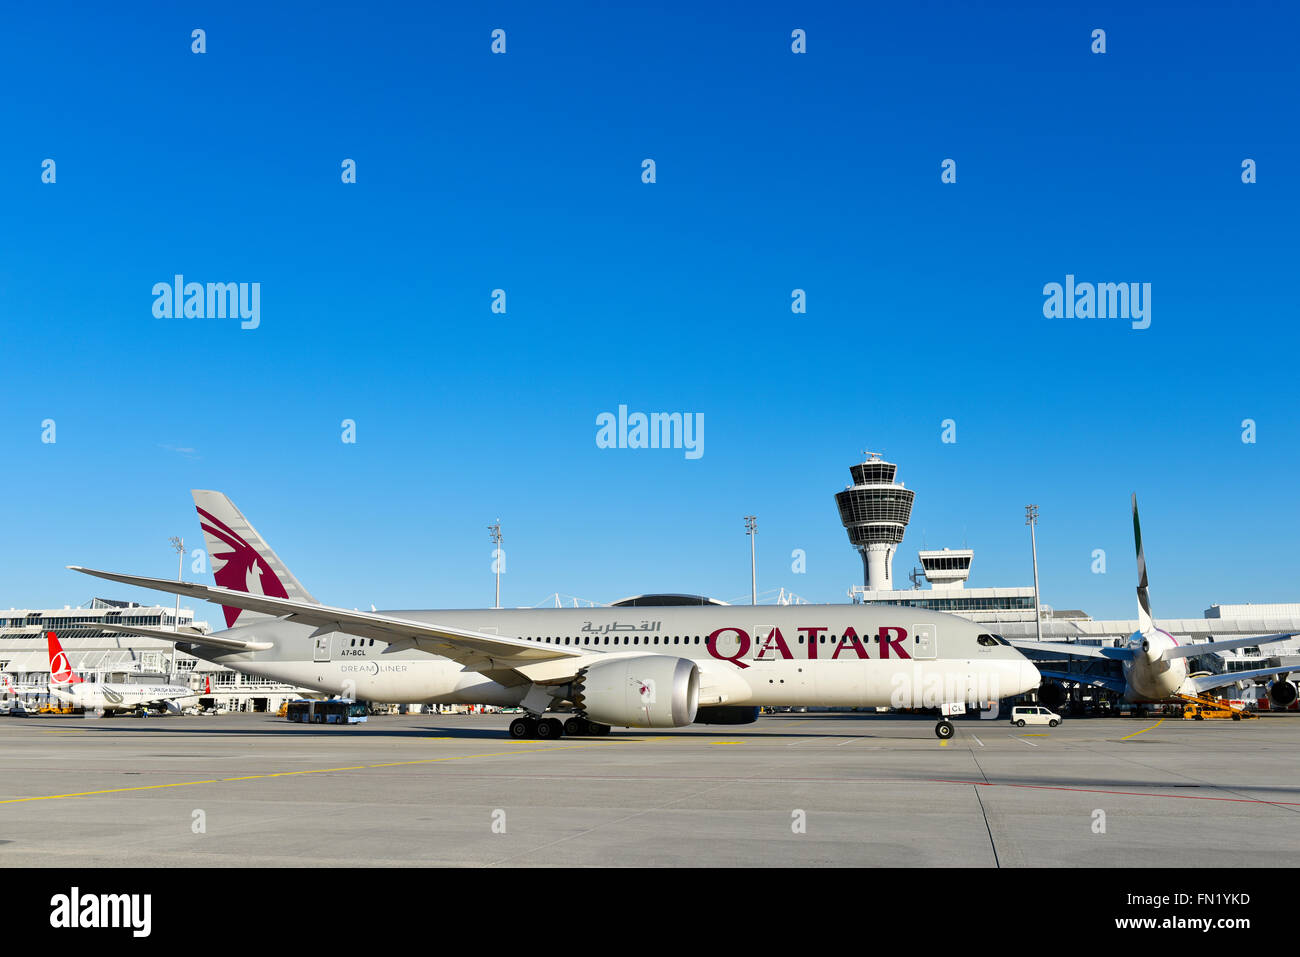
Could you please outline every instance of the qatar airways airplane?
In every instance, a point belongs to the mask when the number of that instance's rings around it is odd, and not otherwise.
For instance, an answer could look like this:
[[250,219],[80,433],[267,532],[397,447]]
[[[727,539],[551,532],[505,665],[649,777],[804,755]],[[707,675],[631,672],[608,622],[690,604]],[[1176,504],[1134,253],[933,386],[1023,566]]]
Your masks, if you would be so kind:
[[950,716],[1036,689],[1041,677],[1032,663],[1009,643],[964,618],[910,608],[879,606],[733,606],[680,596],[653,596],[609,607],[586,609],[508,609],[364,612],[323,605],[310,595],[230,500],[219,491],[193,491],[217,585],[213,586],[69,567],[105,579],[222,604],[227,629],[209,636],[126,626],[102,626],[107,630],[177,641],[180,649],[237,671],[346,697],[393,703],[478,703],[523,708],[526,714],[510,723],[509,734],[517,739],[607,734],[611,727],[660,728],[702,723],[735,724],[755,720],[760,706],[881,706],[940,709],[936,735],[945,740],[955,733]]

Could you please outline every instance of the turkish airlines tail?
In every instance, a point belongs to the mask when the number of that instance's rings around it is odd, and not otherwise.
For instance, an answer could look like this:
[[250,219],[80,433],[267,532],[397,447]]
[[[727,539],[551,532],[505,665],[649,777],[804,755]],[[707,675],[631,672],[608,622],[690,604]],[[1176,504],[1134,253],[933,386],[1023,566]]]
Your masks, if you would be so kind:
[[48,631],[47,638],[50,664],[51,684],[60,686],[81,683],[85,680],[76,674],[54,631]]
[[[218,586],[241,592],[319,604],[298,581],[230,499],[221,492],[206,490],[192,490],[215,579]],[[256,612],[223,606],[227,627],[234,627],[237,619],[266,617]]]

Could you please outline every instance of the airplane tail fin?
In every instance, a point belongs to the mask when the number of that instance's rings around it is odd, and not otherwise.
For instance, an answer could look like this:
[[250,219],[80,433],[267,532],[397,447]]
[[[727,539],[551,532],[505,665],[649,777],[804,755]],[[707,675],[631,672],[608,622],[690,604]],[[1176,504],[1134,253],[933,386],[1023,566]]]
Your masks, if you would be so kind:
[[[298,581],[230,499],[221,492],[206,490],[192,490],[193,496],[217,585],[241,592],[318,603]],[[222,606],[227,627],[233,627],[237,619],[264,617],[254,612]]]
[[72,668],[69,660],[54,631],[47,631],[47,639],[50,664],[51,684],[61,686],[79,683],[85,681]]
[[1148,588],[1148,577],[1140,526],[1136,493],[1132,493],[1132,511],[1138,575],[1137,593],[1139,629],[1144,636],[1154,628]]
[[209,675],[205,677],[205,684],[203,692],[204,696],[210,696],[212,693],[211,680],[211,676]]

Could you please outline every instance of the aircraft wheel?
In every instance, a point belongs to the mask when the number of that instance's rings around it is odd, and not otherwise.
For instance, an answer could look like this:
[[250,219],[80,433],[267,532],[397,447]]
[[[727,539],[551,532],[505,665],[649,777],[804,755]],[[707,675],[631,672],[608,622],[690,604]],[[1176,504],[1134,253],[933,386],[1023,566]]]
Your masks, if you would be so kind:
[[609,725],[592,722],[588,721],[589,734],[592,736],[606,736],[610,734],[611,728]]
[[536,736],[540,739],[547,740],[559,739],[563,735],[564,731],[563,725],[559,720],[552,718],[538,720]]
[[509,726],[509,734],[512,739],[527,739],[536,737],[536,722],[529,718],[525,717],[513,719]]
[[567,719],[563,725],[563,731],[564,735],[578,737],[591,735],[591,730],[589,724],[585,719],[579,716],[575,716]]
[[942,720],[936,724],[935,730],[936,736],[943,740],[949,739],[954,735],[955,731],[954,725],[949,720]]
[[1016,726],[1021,728],[1025,727],[1025,721],[1022,719],[1015,721]]

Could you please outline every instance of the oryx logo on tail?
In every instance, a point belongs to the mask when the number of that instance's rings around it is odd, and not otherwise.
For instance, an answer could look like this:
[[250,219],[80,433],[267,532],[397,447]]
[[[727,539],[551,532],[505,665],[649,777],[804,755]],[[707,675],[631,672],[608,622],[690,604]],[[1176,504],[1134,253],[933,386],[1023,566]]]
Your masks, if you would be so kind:
[[47,636],[50,663],[51,683],[55,685],[63,685],[80,683],[84,681],[72,668],[70,662],[59,641],[54,631],[48,631]]
[[[215,581],[219,586],[243,593],[288,599],[286,590],[269,564],[252,545],[226,524],[202,507],[198,506],[202,529],[210,541],[214,539],[228,545],[231,550],[220,552],[211,549]],[[223,606],[227,627],[233,627],[242,610]]]

